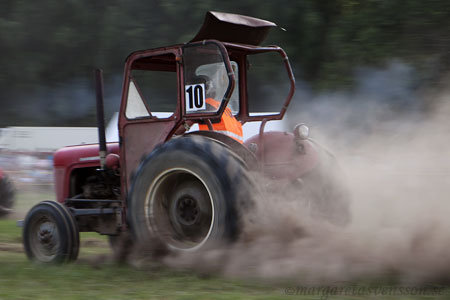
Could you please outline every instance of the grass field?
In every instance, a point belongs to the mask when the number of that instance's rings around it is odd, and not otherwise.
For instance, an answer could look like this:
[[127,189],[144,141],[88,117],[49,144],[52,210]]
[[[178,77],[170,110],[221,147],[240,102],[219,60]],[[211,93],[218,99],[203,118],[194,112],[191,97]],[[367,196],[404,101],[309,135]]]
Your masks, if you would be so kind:
[[23,252],[21,242],[21,229],[17,227],[14,220],[1,220],[0,227],[0,299],[84,299],[88,298],[99,299],[233,299],[237,298],[260,299],[283,299],[283,295],[277,286],[268,287],[262,284],[210,277],[206,278],[193,275],[187,271],[177,271],[161,268],[154,270],[139,270],[130,266],[120,266],[108,259],[110,252],[106,239],[94,234],[82,234],[81,239],[82,246],[78,262],[72,264],[60,266],[48,266],[32,263],[27,260]]
[[[17,227],[15,218],[19,217],[36,202],[51,198],[51,193],[45,193],[35,194],[27,192],[19,194],[18,212],[12,218],[5,220],[0,220],[0,299],[450,299],[450,290],[446,288],[440,288],[438,294],[417,296],[411,295],[382,295],[381,292],[364,295],[332,294],[327,296],[323,291],[305,292],[299,291],[298,287],[301,283],[294,280],[287,282],[265,282],[261,280],[223,278],[219,276],[202,276],[187,270],[173,270],[163,267],[145,270],[125,265],[119,266],[110,259],[111,253],[106,238],[96,234],[89,233],[81,235],[81,251],[78,261],[72,264],[57,266],[47,266],[29,262],[23,252],[21,241],[21,228]],[[393,286],[390,282],[378,283],[361,281],[348,284],[364,288],[370,287]]]

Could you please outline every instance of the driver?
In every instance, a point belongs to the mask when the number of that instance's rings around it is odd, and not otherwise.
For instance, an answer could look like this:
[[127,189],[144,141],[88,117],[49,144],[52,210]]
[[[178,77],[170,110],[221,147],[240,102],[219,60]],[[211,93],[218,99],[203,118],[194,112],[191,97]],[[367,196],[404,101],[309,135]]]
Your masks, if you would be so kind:
[[[242,126],[240,122],[234,117],[231,110],[228,106],[225,109],[220,120],[212,123],[213,130],[227,135],[239,142],[243,144],[243,135]],[[207,111],[217,111],[221,105],[221,101],[214,99],[215,91],[212,80],[206,76],[201,76],[202,79],[204,79],[206,88],[206,101]],[[199,130],[209,130],[207,123],[199,123]]]

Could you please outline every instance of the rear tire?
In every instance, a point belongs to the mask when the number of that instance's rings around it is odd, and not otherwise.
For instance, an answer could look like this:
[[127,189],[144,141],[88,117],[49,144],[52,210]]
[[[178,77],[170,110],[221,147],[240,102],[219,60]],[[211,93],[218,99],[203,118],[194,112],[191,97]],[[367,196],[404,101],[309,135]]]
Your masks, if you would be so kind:
[[129,200],[129,221],[134,238],[140,242],[147,242],[156,238],[169,249],[183,251],[192,251],[226,241],[232,241],[240,231],[239,225],[238,206],[250,200],[250,186],[246,169],[242,161],[232,152],[227,148],[208,138],[196,136],[176,138],[164,144],[152,152],[141,164],[134,179]]
[[77,258],[79,249],[79,233],[77,225],[73,217],[67,209],[61,203],[50,201],[45,201],[38,204],[31,209],[27,215],[24,222],[23,236],[23,240],[25,251],[29,259],[42,263],[50,264],[51,263],[64,263],[72,261]]

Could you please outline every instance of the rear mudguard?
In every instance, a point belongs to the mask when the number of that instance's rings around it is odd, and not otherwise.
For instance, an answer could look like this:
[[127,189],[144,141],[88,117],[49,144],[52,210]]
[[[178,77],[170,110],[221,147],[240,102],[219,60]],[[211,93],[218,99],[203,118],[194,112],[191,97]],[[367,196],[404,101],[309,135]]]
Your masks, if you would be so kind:
[[259,170],[272,179],[283,179],[294,180],[301,177],[316,168],[319,163],[319,150],[315,144],[308,140],[297,140],[292,133],[275,131],[265,132],[262,137],[256,135],[250,138],[242,144],[223,134],[212,131],[194,131],[186,135],[200,135],[208,137],[227,145],[230,148],[245,161],[250,170]]
[[194,135],[198,135],[210,138],[226,145],[243,160],[246,164],[249,170],[257,170],[259,166],[258,160],[253,152],[252,152],[244,145],[230,137],[224,134],[213,131],[209,131],[203,130],[205,131],[196,131],[185,134],[185,136]]
[[246,140],[244,144],[255,153],[264,174],[273,179],[283,179],[294,180],[303,176],[318,166],[319,162],[319,150],[315,144],[308,140],[304,140],[296,139],[294,134],[286,132],[271,131],[266,132],[261,135],[256,135]]

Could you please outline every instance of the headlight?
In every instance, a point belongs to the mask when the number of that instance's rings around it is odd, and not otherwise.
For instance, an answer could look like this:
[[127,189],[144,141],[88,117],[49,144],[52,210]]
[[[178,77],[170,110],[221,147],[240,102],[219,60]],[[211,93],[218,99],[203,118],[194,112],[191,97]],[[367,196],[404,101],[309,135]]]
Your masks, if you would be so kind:
[[308,139],[309,135],[309,127],[302,123],[295,125],[293,132],[296,138],[303,140],[304,140]]

